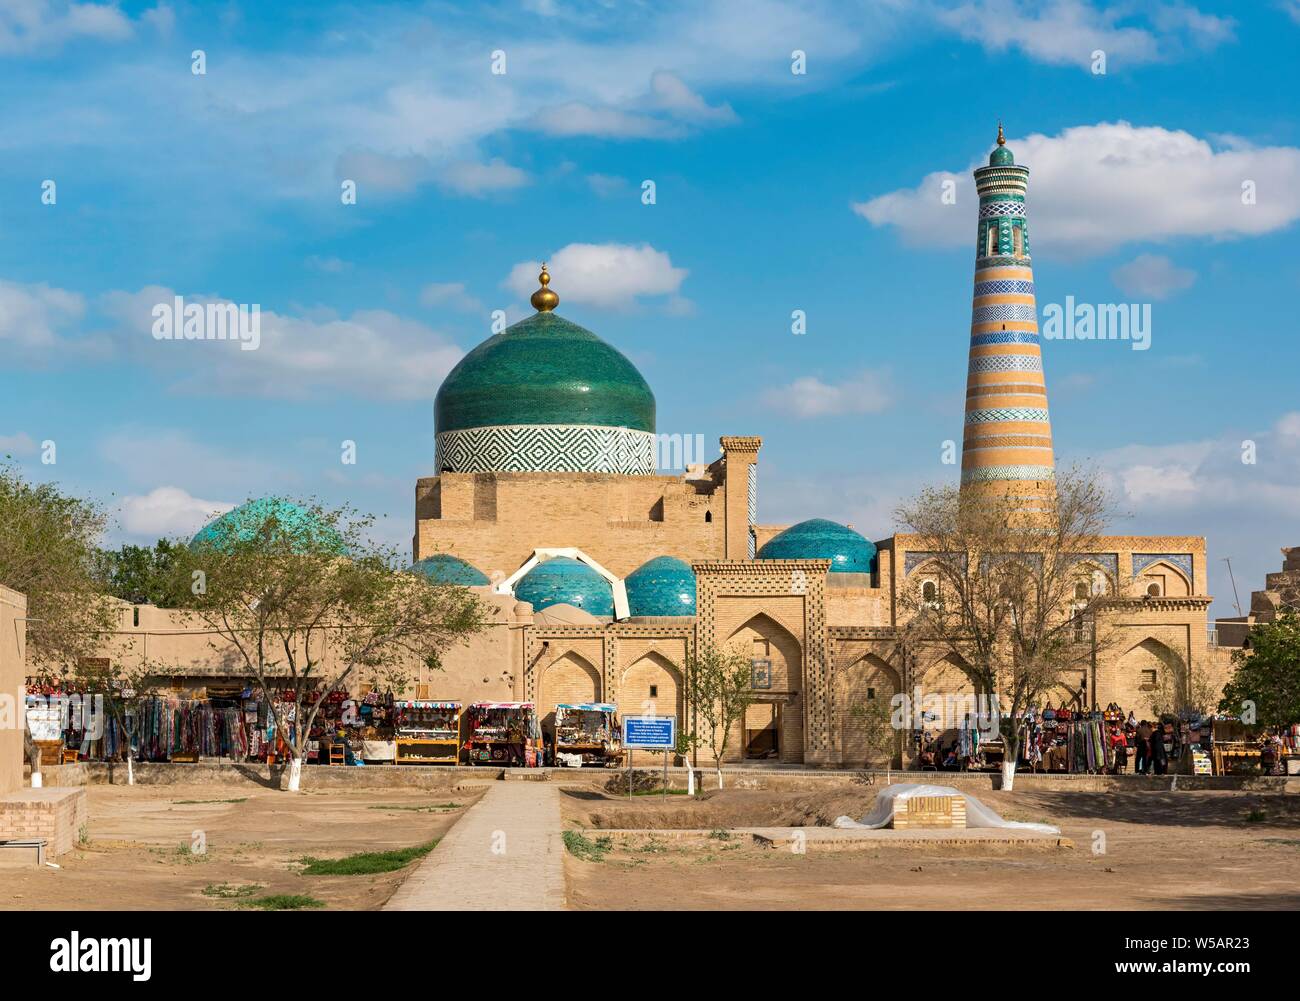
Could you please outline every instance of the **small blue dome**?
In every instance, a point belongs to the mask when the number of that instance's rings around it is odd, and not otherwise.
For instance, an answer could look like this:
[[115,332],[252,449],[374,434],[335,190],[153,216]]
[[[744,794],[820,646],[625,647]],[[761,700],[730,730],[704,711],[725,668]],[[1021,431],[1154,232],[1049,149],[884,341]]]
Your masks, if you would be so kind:
[[435,584],[450,584],[464,586],[482,586],[490,583],[489,578],[482,572],[465,561],[450,554],[438,553],[415,562],[410,568],[411,572],[419,574]]
[[612,617],[614,613],[613,596],[611,584],[588,565],[570,557],[556,556],[536,565],[515,584],[514,593],[518,600],[531,603],[536,612],[556,604],[568,604],[599,617]]
[[348,553],[344,541],[333,527],[323,522],[307,509],[283,498],[267,497],[249,501],[216,518],[197,532],[190,541],[193,546],[216,546],[232,536],[240,542],[248,542],[271,521],[292,540],[299,540],[303,543],[321,544],[342,554]]
[[631,616],[688,616],[696,614],[696,580],[691,568],[682,560],[666,555],[649,560],[626,577],[624,583],[626,588]]
[[857,532],[843,525],[824,519],[811,519],[792,526],[771,539],[758,550],[757,559],[831,559],[831,572],[870,573],[876,557],[876,545]]

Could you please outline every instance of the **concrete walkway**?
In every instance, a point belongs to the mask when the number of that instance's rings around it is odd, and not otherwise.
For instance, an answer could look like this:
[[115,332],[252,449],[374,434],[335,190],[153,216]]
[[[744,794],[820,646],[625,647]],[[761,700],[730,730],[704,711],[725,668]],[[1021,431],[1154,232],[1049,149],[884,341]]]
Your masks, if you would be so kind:
[[559,910],[565,908],[564,855],[559,789],[547,782],[500,781],[489,784],[485,795],[468,811],[388,900],[384,910]]

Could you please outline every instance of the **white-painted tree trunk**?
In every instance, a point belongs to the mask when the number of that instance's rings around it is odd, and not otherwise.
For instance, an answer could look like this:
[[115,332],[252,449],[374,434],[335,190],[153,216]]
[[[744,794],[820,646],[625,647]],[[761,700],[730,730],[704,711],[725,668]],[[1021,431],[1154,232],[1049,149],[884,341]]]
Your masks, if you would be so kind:
[[1002,762],[1002,778],[1001,787],[1002,791],[1013,791],[1014,779],[1016,771],[1016,764],[1014,760],[1008,761]]
[[720,761],[716,767],[718,789],[722,789],[724,788],[722,767]]
[[43,782],[42,773],[39,771],[33,771],[31,775],[31,788],[43,788]]
[[127,764],[128,786],[134,786],[134,772],[133,768],[134,760],[131,750],[128,747],[127,760]]
[[688,773],[688,796],[694,797],[696,793],[695,777],[694,772],[689,759],[683,759]]
[[288,783],[288,792],[300,792],[302,763],[301,758],[293,757],[290,762],[289,778]]

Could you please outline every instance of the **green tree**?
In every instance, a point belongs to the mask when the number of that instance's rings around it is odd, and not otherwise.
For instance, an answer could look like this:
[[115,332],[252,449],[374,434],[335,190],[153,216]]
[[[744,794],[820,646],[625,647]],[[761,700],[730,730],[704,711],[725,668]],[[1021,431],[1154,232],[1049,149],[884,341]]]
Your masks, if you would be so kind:
[[[285,505],[273,500],[243,507],[215,523],[205,541],[178,552],[172,573],[192,591],[191,610],[212,631],[214,651],[243,667],[272,707],[278,732],[290,748],[289,791],[299,792],[302,765],[312,725],[327,695],[362,680],[402,687],[409,678],[409,667],[420,664],[439,670],[441,651],[485,627],[488,608],[465,587],[434,584],[422,576],[403,571],[396,548],[372,544],[367,535],[374,519],[356,516],[350,508],[326,509],[317,504]],[[281,515],[296,508],[307,512],[305,517]]]
[[1247,716],[1252,706],[1256,722],[1266,726],[1284,726],[1300,721],[1300,617],[1293,611],[1287,611],[1274,622],[1257,625],[1249,634],[1250,648],[1233,652],[1234,675],[1224,688],[1219,710],[1234,715]]
[[0,583],[27,595],[27,661],[32,674],[47,677],[71,676],[80,658],[91,655],[115,624],[116,612],[95,574],[97,544],[107,519],[96,504],[64,494],[55,484],[31,484],[16,466],[0,464]]
[[1097,473],[1078,468],[1058,471],[1052,494],[1030,513],[1018,497],[967,492],[954,485],[928,489],[899,508],[895,515],[910,551],[930,554],[900,593],[900,612],[906,617],[903,640],[913,649],[931,648],[962,663],[982,696],[997,696],[998,731],[1004,742],[1002,789],[1012,790],[1025,712],[1059,684],[1072,685],[1091,668],[1100,651],[1115,643],[1117,631],[1099,628],[1101,611],[1117,603],[1118,581],[1089,558],[1104,550],[1100,537],[1112,512],[1111,498]]
[[149,604],[164,608],[176,608],[186,604],[189,597],[188,587],[182,587],[177,594],[175,567],[178,559],[183,558],[186,543],[161,539],[152,547],[125,544],[119,550],[97,550],[95,564],[95,575],[101,586],[107,593],[133,604]]
[[744,719],[747,710],[754,700],[751,658],[739,648],[721,649],[708,645],[687,657],[686,676],[691,706],[698,724],[704,729],[714,756],[718,788],[723,788],[722,765],[734,724]]

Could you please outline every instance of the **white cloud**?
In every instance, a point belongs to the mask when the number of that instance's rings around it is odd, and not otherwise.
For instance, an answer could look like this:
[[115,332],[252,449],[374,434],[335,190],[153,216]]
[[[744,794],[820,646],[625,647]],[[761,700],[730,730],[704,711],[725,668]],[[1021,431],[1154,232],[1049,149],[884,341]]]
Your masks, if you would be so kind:
[[24,284],[0,280],[0,360],[41,367],[58,365],[82,357],[101,354],[107,346],[102,338],[79,336],[77,330],[86,313],[86,302],[81,294],[43,284]]
[[[647,245],[573,243],[564,247],[548,258],[548,269],[552,277],[551,288],[560,295],[561,307],[566,302],[586,304],[609,308],[627,307],[640,297],[676,296],[689,270],[673,266],[669,254]],[[514,265],[504,284],[507,289],[526,298],[537,288],[537,278],[541,261],[525,261]]]
[[231,503],[196,498],[181,488],[163,485],[143,495],[126,495],[117,509],[122,529],[130,535],[148,539],[178,536],[190,536],[215,516],[232,509],[235,505]]
[[[428,326],[382,310],[360,310],[350,315],[291,316],[262,309],[260,348],[246,351],[234,341],[156,340],[152,335],[154,305],[173,301],[173,290],[152,285],[134,293],[112,292],[101,298],[102,310],[116,322],[114,337],[132,358],[174,375],[173,392],[300,399],[328,392],[385,399],[421,399],[431,397],[441,380],[464,352]],[[221,302],[218,297],[185,295],[186,303]]]
[[340,156],[335,167],[338,181],[350,180],[356,183],[358,201],[365,197],[368,188],[384,193],[408,193],[432,178],[432,167],[426,158],[415,154],[389,155],[368,150],[353,150]]
[[477,312],[483,309],[482,303],[468,292],[464,283],[457,282],[453,283],[430,283],[421,288],[420,301],[423,305],[431,307],[448,307],[464,312]]
[[63,0],[7,0],[0,8],[0,53],[22,53],[57,49],[70,42],[81,39],[114,42],[130,39],[133,31],[130,19],[114,4],[67,2]]
[[574,101],[540,110],[533,120],[536,128],[549,135],[559,137],[590,136],[617,139],[655,139],[674,138],[684,134],[684,130],[673,122],[638,113]]
[[813,376],[799,377],[786,386],[769,388],[762,395],[763,403],[776,410],[803,419],[849,414],[879,413],[893,404],[894,393],[886,374],[865,370],[839,383],[827,383]]
[[[1055,137],[1036,134],[1008,141],[1018,162],[1030,166],[1029,202],[1031,247],[1063,255],[1099,254],[1131,242],[1159,241],[1185,237],[1231,238],[1258,235],[1282,229],[1300,218],[1300,148],[1240,145],[1218,150],[1186,131],[1134,125],[1123,121],[1068,128]],[[853,205],[853,210],[877,226],[895,226],[909,244],[967,246],[974,237],[976,193],[969,170],[963,172],[935,171],[913,188],[900,189]],[[947,179],[956,183],[956,205],[942,199]],[[1243,186],[1249,182],[1257,197],[1249,205],[1243,197]],[[982,155],[973,166],[987,162]]]
[[738,120],[732,108],[727,104],[711,106],[679,77],[667,71],[658,71],[651,76],[651,88],[654,105],[690,121],[717,124],[730,124]]
[[306,266],[311,270],[317,271],[328,274],[339,274],[351,269],[351,263],[334,256],[322,257],[315,255],[310,255],[305,262]]
[[34,454],[36,448],[36,442],[27,432],[19,432],[11,435],[0,435],[0,456],[5,454],[19,456]]
[[463,161],[449,165],[440,172],[439,179],[444,186],[458,193],[479,196],[498,191],[515,189],[529,183],[528,174],[521,169],[510,165],[498,158],[486,163]]
[[1193,50],[1209,49],[1234,39],[1233,20],[1205,14],[1180,4],[1152,4],[1146,12],[1148,25],[1133,24],[1134,10],[1128,5],[1098,7],[1083,0],[1051,0],[1031,3],[1020,0],[971,0],[952,6],[938,5],[933,9],[936,22],[994,53],[1016,48],[1034,60],[1051,64],[1089,66],[1095,50],[1105,51],[1109,67],[1166,60]]
[[1177,292],[1191,288],[1197,276],[1195,271],[1178,267],[1167,257],[1161,255],[1141,254],[1132,261],[1113,270],[1111,276],[1116,285],[1128,296],[1162,300]]
[[626,193],[629,188],[629,183],[625,178],[598,173],[592,173],[585,176],[586,183],[596,195],[602,198],[611,198]]

